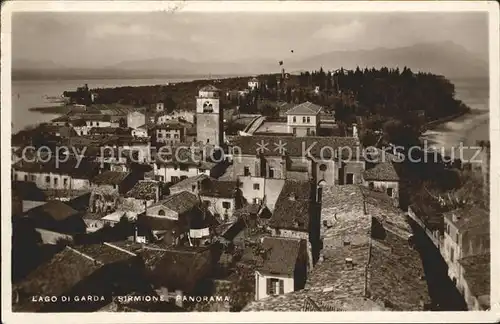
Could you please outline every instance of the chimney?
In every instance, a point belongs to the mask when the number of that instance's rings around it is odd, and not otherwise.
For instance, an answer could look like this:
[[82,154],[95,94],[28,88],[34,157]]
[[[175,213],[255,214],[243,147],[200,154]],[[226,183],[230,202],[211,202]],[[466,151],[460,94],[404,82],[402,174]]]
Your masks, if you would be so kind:
[[353,269],[353,267],[354,267],[352,258],[345,258],[346,268],[349,269]]
[[352,130],[353,136],[354,138],[358,138],[358,133],[357,124],[354,123],[352,126]]
[[180,307],[181,309],[183,306],[183,292],[180,290],[176,290],[175,293],[175,302],[176,306]]

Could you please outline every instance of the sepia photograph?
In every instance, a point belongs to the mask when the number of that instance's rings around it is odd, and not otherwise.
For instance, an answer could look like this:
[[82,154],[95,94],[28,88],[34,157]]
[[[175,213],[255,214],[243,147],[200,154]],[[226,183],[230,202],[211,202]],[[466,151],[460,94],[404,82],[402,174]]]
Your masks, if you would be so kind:
[[[179,320],[197,312],[198,319],[220,321],[224,312],[234,322],[251,320],[258,312],[309,312],[303,320],[314,321],[314,313],[328,312],[321,318],[338,322],[343,311],[366,323],[391,313],[413,312],[401,322],[432,314],[434,321],[475,319],[486,323],[500,320],[498,289],[491,287],[499,264],[493,248],[498,241],[498,201],[498,133],[499,129],[498,74],[498,3],[458,1],[455,7],[439,3],[347,2],[343,4],[309,1],[216,2],[163,2],[15,1],[2,7],[2,293],[9,320],[18,322],[21,314],[70,315],[97,322],[155,321],[151,314],[168,312]],[[109,313],[128,314],[111,320]]]

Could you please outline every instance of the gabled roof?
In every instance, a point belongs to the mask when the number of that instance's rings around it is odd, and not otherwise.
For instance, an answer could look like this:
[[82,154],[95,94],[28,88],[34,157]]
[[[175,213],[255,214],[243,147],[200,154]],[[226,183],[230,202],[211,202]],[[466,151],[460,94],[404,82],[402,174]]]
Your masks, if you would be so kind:
[[199,89],[199,91],[214,92],[219,91],[219,89],[214,86],[209,84],[210,85],[203,86],[203,87]]
[[171,249],[143,249],[140,254],[144,261],[148,272],[148,276],[154,283],[165,287],[171,290],[181,290],[186,293],[192,292],[198,283],[206,276],[210,273],[212,262],[212,253],[210,248],[196,248],[180,247]]
[[[463,208],[447,212],[444,214],[445,218],[455,225],[459,230],[466,230],[478,226],[489,226],[490,219],[489,216],[489,212],[481,208],[476,206],[471,207]],[[453,221],[453,215],[456,215],[458,218],[456,222]]]
[[491,257],[489,252],[484,254],[474,255],[460,259],[458,261],[464,269],[464,277],[471,292],[474,296],[479,297],[485,295],[490,295],[490,263]]
[[311,199],[312,191],[310,182],[302,181],[286,180],[281,192],[276,202],[274,212],[269,222],[269,225],[274,228],[296,230],[307,232],[309,231],[310,213]]
[[393,162],[389,161],[378,163],[373,167],[366,170],[363,174],[363,179],[369,181],[399,181],[400,179],[394,167]]
[[31,182],[19,181],[12,181],[12,185],[11,188],[13,197],[15,195],[23,200],[34,201],[46,201],[46,196],[42,190],[37,187],[35,183]]
[[161,205],[169,209],[178,213],[178,214],[182,214],[189,211],[198,205],[199,201],[198,197],[190,192],[183,191],[169,196],[153,206],[149,207],[150,208],[156,206]]
[[322,107],[308,101],[303,103],[302,103],[292,108],[285,113],[288,115],[317,115],[322,109]]
[[72,208],[65,203],[61,201],[57,200],[53,200],[48,202],[45,204],[32,209],[27,212],[27,216],[31,218],[32,217],[40,217],[44,215],[51,217],[54,221],[62,221],[70,217],[78,214],[78,211]]
[[126,197],[129,197],[137,199],[150,200],[157,199],[157,193],[159,196],[159,192],[160,183],[156,181],[146,180],[141,180],[135,184],[135,186],[126,193]]
[[205,174],[199,174],[199,175],[187,178],[170,186],[170,190],[174,189],[175,190],[185,188],[189,190],[191,190],[191,185],[192,185],[198,182],[202,182],[209,178],[210,177]]
[[43,305],[33,305],[31,299],[33,295],[60,296],[70,291],[79,283],[89,277],[96,271],[105,265],[135,257],[130,253],[128,253],[123,250],[112,247],[112,245],[106,243],[104,244],[95,244],[83,246],[67,247],[60,252],[54,255],[50,261],[42,264],[32,272],[23,280],[12,287],[20,294],[20,299],[24,296],[27,300],[20,300],[21,306],[25,306],[31,308],[38,308]]
[[227,198],[234,198],[237,193],[237,183],[234,181],[227,181],[211,180],[203,182],[201,187],[200,194],[202,196],[212,197]]
[[262,243],[262,247],[264,251],[264,257],[263,264],[259,270],[265,273],[284,275],[293,275],[298,260],[301,247],[305,249],[305,241],[293,238],[269,237],[265,237]]
[[105,171],[92,179],[92,183],[99,185],[118,185],[130,174],[129,172],[109,171]]

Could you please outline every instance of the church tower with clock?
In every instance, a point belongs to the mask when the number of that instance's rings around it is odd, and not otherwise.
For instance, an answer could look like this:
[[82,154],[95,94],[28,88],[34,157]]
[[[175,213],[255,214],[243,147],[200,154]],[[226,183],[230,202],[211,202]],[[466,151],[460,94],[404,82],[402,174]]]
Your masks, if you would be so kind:
[[206,144],[216,145],[218,146],[223,143],[223,115],[220,106],[220,91],[214,85],[208,85],[201,88],[196,99],[197,107],[196,106],[197,141]]

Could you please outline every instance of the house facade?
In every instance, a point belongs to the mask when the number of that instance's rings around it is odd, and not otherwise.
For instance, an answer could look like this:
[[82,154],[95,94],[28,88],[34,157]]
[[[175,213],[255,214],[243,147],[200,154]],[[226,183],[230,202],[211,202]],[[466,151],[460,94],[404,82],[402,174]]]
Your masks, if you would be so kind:
[[299,239],[275,237],[263,237],[260,252],[264,260],[261,266],[255,272],[255,300],[260,300],[270,296],[281,295],[302,289],[306,283],[307,265],[306,241]]
[[145,124],[146,122],[146,115],[138,111],[134,111],[127,114],[127,127],[134,129],[138,128],[140,126]]
[[316,184],[323,183],[330,185],[359,184],[363,181],[362,176],[365,166],[364,160],[357,156],[360,146],[359,139],[351,137],[307,137],[303,138],[275,136],[262,136],[236,136],[232,141],[233,177],[248,176],[305,181],[314,180]]
[[237,187],[237,183],[233,181],[227,181],[209,180],[201,183],[201,189],[199,193],[200,198],[206,209],[212,213],[215,217],[217,219],[222,222],[230,222],[235,220],[233,216],[235,210],[241,208],[242,202],[240,189]]
[[288,132],[294,134],[292,135],[300,137],[309,136],[315,136],[318,134],[320,122],[320,113],[322,108],[310,102],[306,102],[292,108],[286,112],[287,120],[287,126]]
[[460,282],[461,271],[459,260],[473,255],[486,253],[490,250],[489,231],[489,213],[479,208],[470,208],[465,210],[456,210],[445,213],[444,222],[445,227],[441,252],[448,266],[448,275],[457,286],[458,290],[463,292],[463,283]]

